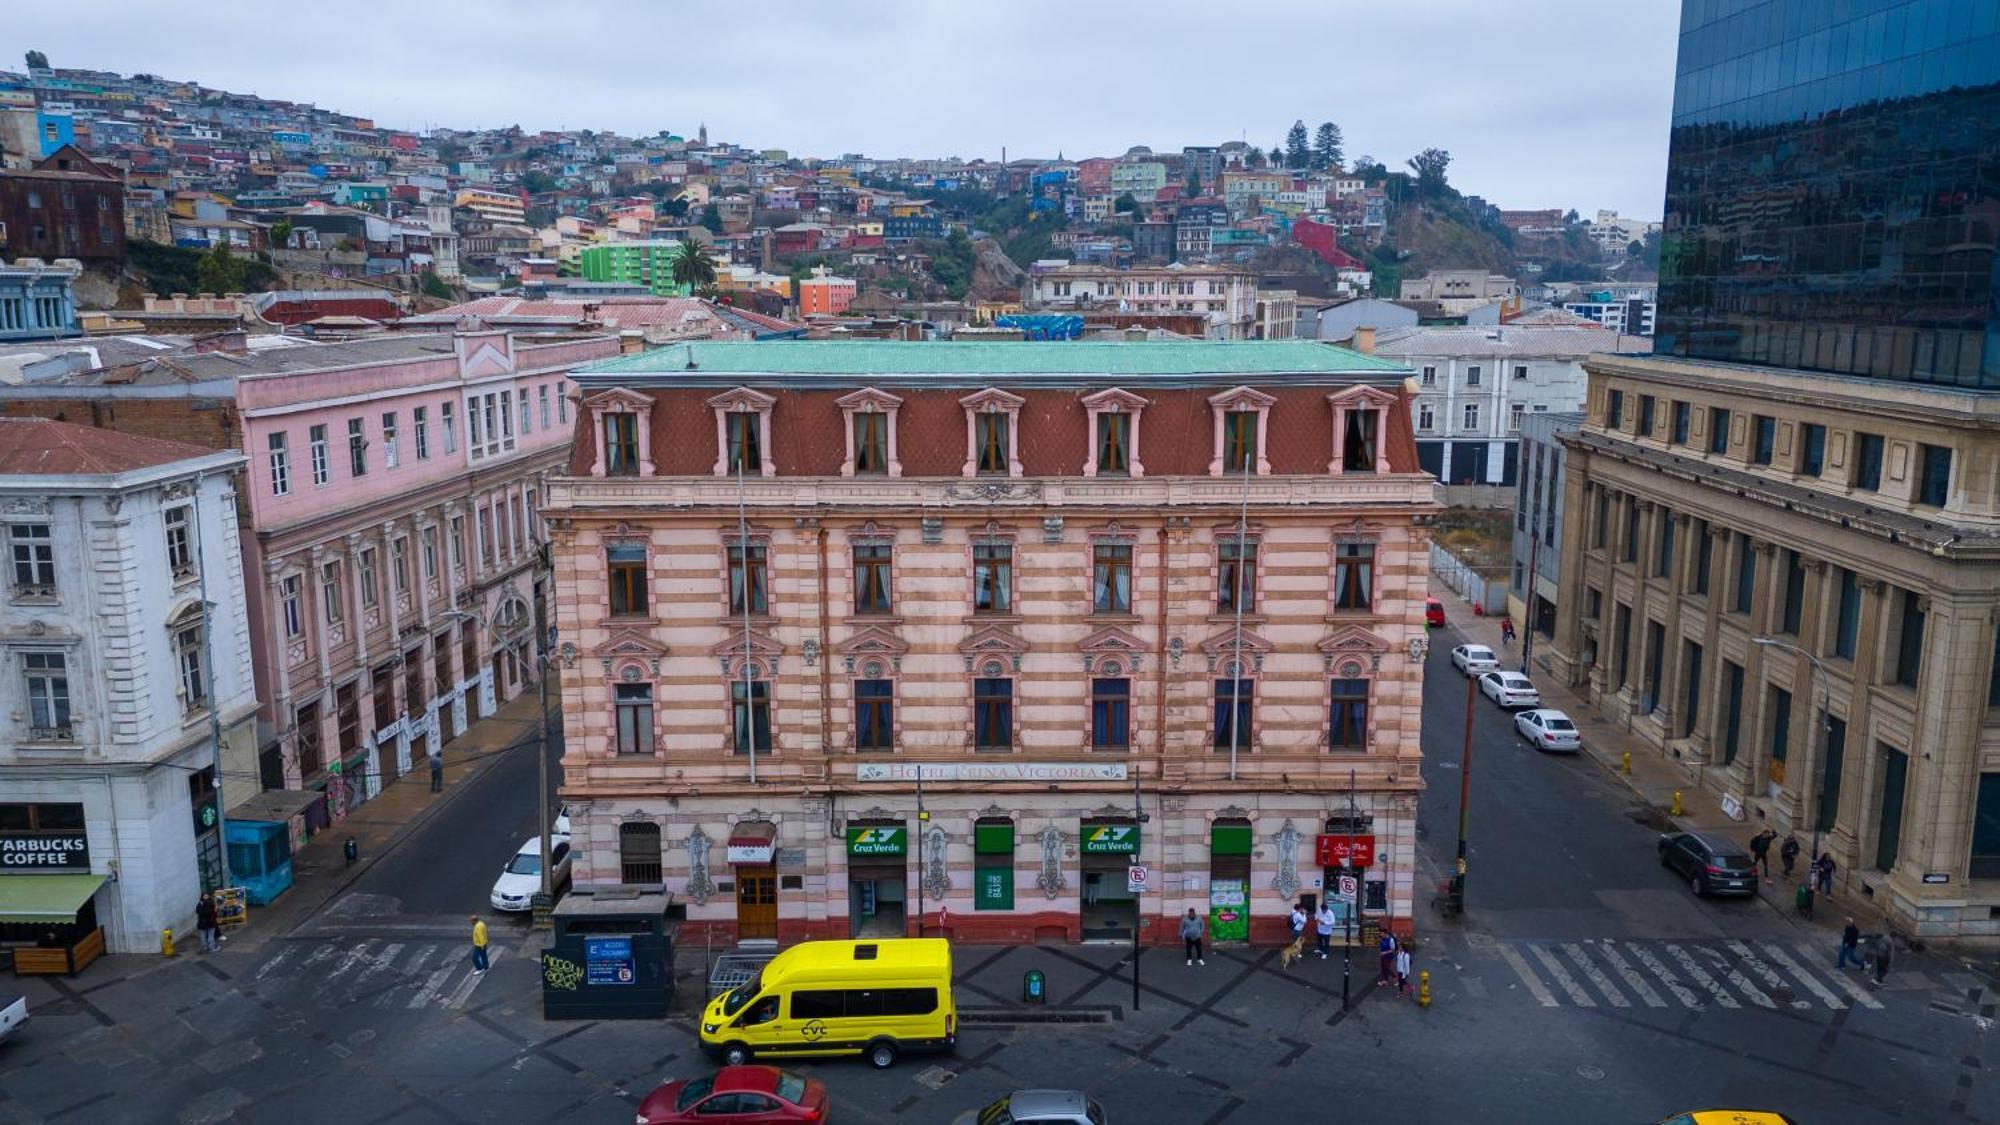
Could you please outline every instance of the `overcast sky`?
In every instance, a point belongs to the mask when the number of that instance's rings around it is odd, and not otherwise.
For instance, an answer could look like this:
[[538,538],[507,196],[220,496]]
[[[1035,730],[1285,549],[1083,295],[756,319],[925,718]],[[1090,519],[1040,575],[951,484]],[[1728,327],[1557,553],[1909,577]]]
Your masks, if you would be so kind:
[[1660,217],[1678,5],[1674,0],[1629,0],[1582,6],[1557,0],[1206,0],[1018,0],[1011,4],[858,0],[425,0],[381,6],[246,11],[237,4],[161,5],[150,0],[6,0],[9,43],[46,52],[54,65],[156,74],[236,91],[311,102],[401,128],[498,126],[596,128],[636,135],[708,125],[711,138],[811,155],[1000,157],[1115,155],[1138,143],[1163,151],[1236,139],[1269,148],[1296,118],[1340,124],[1349,158],[1371,154],[1392,167],[1427,146],[1452,152],[1451,182],[1504,207],[1614,208],[1629,217]]

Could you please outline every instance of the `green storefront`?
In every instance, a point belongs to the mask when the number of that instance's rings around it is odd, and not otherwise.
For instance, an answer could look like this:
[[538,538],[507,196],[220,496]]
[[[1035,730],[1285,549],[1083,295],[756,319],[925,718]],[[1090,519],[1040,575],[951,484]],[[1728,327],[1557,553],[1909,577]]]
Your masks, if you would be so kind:
[[905,936],[907,924],[909,832],[901,822],[880,822],[869,824],[850,824],[845,831],[850,894],[849,914],[851,937]]
[[1249,927],[1248,905],[1253,843],[1252,830],[1248,820],[1222,819],[1211,825],[1209,887],[1209,936],[1212,941],[1247,942]]
[[1082,821],[1079,834],[1081,875],[1080,912],[1081,937],[1085,940],[1131,940],[1139,915],[1138,895],[1128,889],[1127,868],[1138,862],[1141,836],[1140,826],[1127,820]]
[[974,824],[974,911],[1011,911],[1014,907],[1015,874],[1014,869],[1014,826],[1010,820],[988,819]]

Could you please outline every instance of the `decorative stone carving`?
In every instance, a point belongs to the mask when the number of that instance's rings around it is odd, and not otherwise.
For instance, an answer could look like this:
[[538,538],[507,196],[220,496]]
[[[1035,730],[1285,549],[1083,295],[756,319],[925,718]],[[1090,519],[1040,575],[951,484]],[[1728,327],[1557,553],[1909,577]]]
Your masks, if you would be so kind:
[[923,516],[921,520],[921,537],[923,543],[935,545],[943,543],[943,518],[938,516]]
[[1277,873],[1272,884],[1273,889],[1289,901],[1301,887],[1296,863],[1302,834],[1288,817],[1280,829],[1272,838],[1277,847],[1279,861]]
[[1063,540],[1064,518],[1060,516],[1049,516],[1043,518],[1043,539],[1045,544],[1060,544]]
[[1415,636],[1408,639],[1408,656],[1411,663],[1421,665],[1426,658],[1428,647],[1428,638],[1423,636]]
[[933,822],[924,829],[924,870],[922,876],[924,890],[928,896],[941,901],[945,899],[951,887],[951,883],[946,858],[949,835],[941,825]]
[[1042,495],[1042,483],[1038,481],[1006,480],[1001,479],[977,479],[965,481],[946,483],[941,494],[946,500],[976,500],[990,503],[1005,500],[1028,500],[1039,499]]
[[185,498],[193,495],[194,491],[193,483],[186,480],[180,480],[167,485],[162,491],[162,500],[172,500]]
[[709,873],[709,857],[713,842],[700,827],[696,826],[685,839],[684,845],[689,857],[689,875],[684,892],[698,905],[702,905],[718,890]]
[[1036,883],[1048,899],[1055,899],[1063,893],[1066,883],[1062,861],[1063,836],[1060,830],[1053,826],[1044,828],[1038,836],[1042,854],[1040,869]]
[[1167,651],[1173,666],[1178,668],[1185,653],[1185,642],[1183,638],[1176,636],[1169,640]]
[[803,661],[806,667],[816,667],[820,653],[820,646],[817,638],[806,638],[802,644],[802,651]]
[[8,514],[43,515],[52,512],[51,502],[47,498],[33,497],[15,497],[8,501],[4,510]]

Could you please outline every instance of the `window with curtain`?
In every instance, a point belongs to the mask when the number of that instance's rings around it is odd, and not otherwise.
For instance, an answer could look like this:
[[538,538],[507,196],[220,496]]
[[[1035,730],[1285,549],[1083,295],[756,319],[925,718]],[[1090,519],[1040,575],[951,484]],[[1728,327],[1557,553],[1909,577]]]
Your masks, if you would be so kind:
[[1236,539],[1232,537],[1218,544],[1219,567],[1218,572],[1217,607],[1219,613],[1235,613],[1239,608],[1246,613],[1255,611],[1258,544],[1254,541]]
[[1129,613],[1131,609],[1131,586],[1132,546],[1124,544],[1100,544],[1095,546],[1093,553],[1093,611],[1099,613]]
[[639,471],[639,462],[636,424],[637,416],[630,413],[606,413],[602,417],[605,458],[605,471],[607,475],[636,475]]
[[1008,475],[1011,470],[1008,430],[1011,415],[999,412],[975,414],[976,471],[981,474]]
[[1012,543],[977,543],[973,548],[974,613],[1005,614],[1012,612],[1011,581]]
[[1329,730],[1329,747],[1338,750],[1365,750],[1369,699],[1369,681],[1364,679],[1337,679],[1332,681],[1331,692]]
[[1131,682],[1128,678],[1094,678],[1091,685],[1092,707],[1091,737],[1093,750],[1127,750],[1130,746],[1130,726]]
[[985,750],[1009,750],[1013,746],[1012,728],[1013,680],[1008,678],[978,678],[974,685],[975,748]]
[[729,611],[734,614],[745,613],[762,614],[768,612],[767,549],[764,545],[753,544],[747,547],[739,545],[728,547],[729,583]]
[[1223,468],[1224,472],[1247,473],[1253,471],[1256,447],[1257,411],[1231,411],[1224,414],[1224,445]]
[[1372,409],[1351,409],[1345,412],[1345,428],[1342,451],[1343,470],[1347,472],[1373,472],[1377,465],[1380,412]]
[[1367,611],[1373,608],[1373,569],[1375,545],[1363,543],[1343,543],[1336,546],[1333,598],[1335,610]]
[[855,470],[856,475],[867,474],[886,474],[888,470],[887,437],[888,431],[888,415],[877,412],[858,412],[853,415]]
[[885,751],[893,748],[893,682],[885,679],[864,679],[855,681],[855,749],[865,751]]
[[1116,412],[1108,412],[1097,415],[1098,441],[1097,472],[1101,474],[1121,474],[1130,472],[1130,414]]
[[640,545],[614,545],[607,549],[607,560],[610,614],[614,616],[633,616],[646,614],[648,606],[648,594],[646,549]]
[[751,733],[754,727],[756,749],[761,751],[772,749],[769,685],[766,681],[731,680],[732,722],[732,747],[736,754],[748,753],[751,747]]
[[616,752],[620,754],[647,754],[653,752],[653,687],[649,684],[620,683],[614,688],[614,699],[616,726]]
[[731,474],[762,475],[763,465],[761,450],[761,414],[755,412],[733,411],[725,415],[728,446],[727,470]]
[[1225,679],[1215,681],[1214,717],[1212,729],[1214,747],[1223,750],[1231,748],[1248,749],[1252,732],[1253,682],[1248,679]]
[[862,614],[884,614],[892,612],[892,547],[887,544],[859,544],[852,548],[855,588],[855,612]]

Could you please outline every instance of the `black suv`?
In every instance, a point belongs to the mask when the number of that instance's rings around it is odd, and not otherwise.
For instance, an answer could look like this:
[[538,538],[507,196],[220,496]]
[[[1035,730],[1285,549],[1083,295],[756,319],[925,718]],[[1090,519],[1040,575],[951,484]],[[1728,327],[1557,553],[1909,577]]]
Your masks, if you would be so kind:
[[1756,894],[1758,876],[1752,859],[1731,840],[1691,833],[1672,833],[1661,835],[1658,848],[1662,864],[1688,879],[1696,895],[1717,894]]

